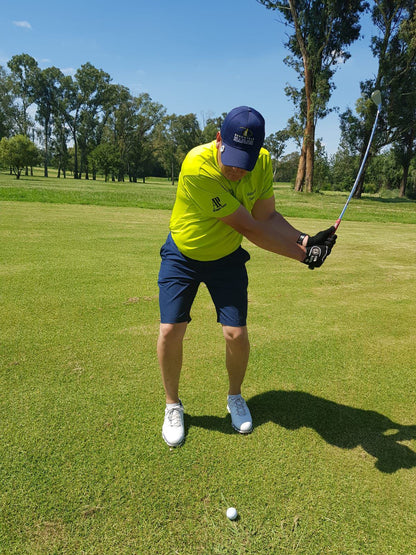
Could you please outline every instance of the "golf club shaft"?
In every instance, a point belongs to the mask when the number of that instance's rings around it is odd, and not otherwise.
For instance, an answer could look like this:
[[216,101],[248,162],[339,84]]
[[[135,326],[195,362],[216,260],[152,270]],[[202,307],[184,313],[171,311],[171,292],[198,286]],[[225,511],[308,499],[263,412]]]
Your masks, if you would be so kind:
[[376,116],[370,137],[360,168],[355,181],[353,187],[345,204],[339,216],[334,225],[336,231],[339,226],[343,216],[354,193],[356,189],[365,165],[370,148],[372,142],[380,112],[380,104],[377,110]]

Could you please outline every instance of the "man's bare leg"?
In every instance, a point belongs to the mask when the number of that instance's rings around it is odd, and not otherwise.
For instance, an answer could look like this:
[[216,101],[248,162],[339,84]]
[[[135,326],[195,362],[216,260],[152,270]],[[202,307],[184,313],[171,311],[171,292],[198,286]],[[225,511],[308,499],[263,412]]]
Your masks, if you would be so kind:
[[250,347],[248,336],[247,327],[239,327],[223,326],[223,332],[226,343],[226,367],[228,372],[229,382],[229,395],[236,395],[241,394],[241,388],[245,375],[248,363]]
[[231,415],[232,426],[240,433],[245,434],[251,432],[252,428],[252,420],[250,412],[245,401],[241,396],[241,388],[247,368],[250,348],[247,329],[246,327],[237,327],[223,326],[223,332],[226,343],[226,364],[229,380],[229,391],[227,401],[227,408]]
[[160,324],[160,331],[157,343],[157,351],[159,364],[161,371],[162,381],[166,395],[166,403],[170,404],[179,402],[179,383],[182,364],[183,340],[187,326],[187,322],[173,324]]
[[164,422],[162,428],[162,435],[166,443],[171,447],[177,447],[182,444],[185,438],[184,417],[184,409],[179,399],[179,383],[182,364],[182,351],[183,339],[187,326],[187,322],[176,324],[161,324],[157,345],[158,358],[161,371],[162,379],[166,395],[166,404]]

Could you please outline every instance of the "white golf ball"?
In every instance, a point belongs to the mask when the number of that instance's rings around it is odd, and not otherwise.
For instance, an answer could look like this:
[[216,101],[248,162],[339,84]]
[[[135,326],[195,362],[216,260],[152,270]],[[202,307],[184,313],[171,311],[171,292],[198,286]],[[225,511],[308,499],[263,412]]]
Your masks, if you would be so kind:
[[238,514],[236,508],[232,507],[229,507],[226,512],[226,516],[231,520],[235,520],[237,518]]

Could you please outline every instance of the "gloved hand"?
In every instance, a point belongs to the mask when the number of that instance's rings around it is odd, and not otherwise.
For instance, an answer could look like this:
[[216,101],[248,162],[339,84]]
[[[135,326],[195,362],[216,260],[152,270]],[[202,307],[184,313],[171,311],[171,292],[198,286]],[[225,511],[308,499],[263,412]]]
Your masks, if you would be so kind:
[[319,244],[314,244],[311,246],[309,246],[309,240],[306,249],[306,257],[302,262],[308,265],[309,269],[313,269],[321,266],[329,255],[334,245],[335,245],[337,236],[335,235],[328,235],[327,232],[330,230],[326,230],[317,234],[313,239],[321,234],[326,233],[327,237],[324,241]]
[[307,242],[306,247],[311,247],[311,246],[324,244],[326,240],[335,237],[333,242],[335,245],[336,235],[334,235],[335,231],[336,230],[334,226],[331,226],[331,227],[325,230],[319,232],[315,235],[313,236],[309,236]]

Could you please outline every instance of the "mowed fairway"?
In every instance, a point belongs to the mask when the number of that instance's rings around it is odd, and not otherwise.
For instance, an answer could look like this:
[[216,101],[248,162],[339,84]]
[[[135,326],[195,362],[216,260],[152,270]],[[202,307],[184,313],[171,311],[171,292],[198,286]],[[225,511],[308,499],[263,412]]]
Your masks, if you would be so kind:
[[[226,409],[227,386],[222,335],[206,288],[200,288],[186,339],[181,394],[186,413],[187,440],[181,449],[169,450],[161,436],[164,402],[155,352],[159,318],[157,281],[159,250],[168,230],[169,210],[4,201],[0,205],[0,423],[0,554],[267,554],[272,553],[394,555],[416,553],[416,504],[415,313],[416,224],[382,223],[382,205],[372,222],[345,221],[341,224],[337,245],[323,268],[314,271],[249,245],[249,327],[252,351],[244,392],[253,415],[255,430],[245,438],[232,431]],[[304,231],[316,232],[334,221],[293,218],[289,221]],[[236,506],[240,519],[230,523],[224,514],[228,506]]]

